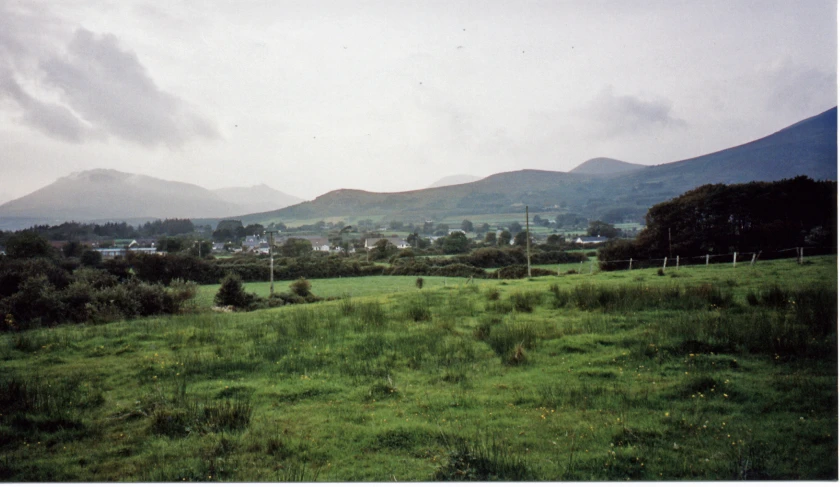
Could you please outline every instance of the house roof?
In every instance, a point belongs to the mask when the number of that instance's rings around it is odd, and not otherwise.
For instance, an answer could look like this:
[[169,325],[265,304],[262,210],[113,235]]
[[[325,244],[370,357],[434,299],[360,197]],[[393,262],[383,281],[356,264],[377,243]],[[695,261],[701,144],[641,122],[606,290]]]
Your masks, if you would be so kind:
[[400,247],[404,247],[409,245],[405,239],[398,237],[383,237],[379,238],[371,238],[365,239],[365,248],[372,248],[381,240],[386,240],[395,246]]
[[598,243],[605,242],[609,239],[605,237],[596,236],[598,237],[579,237],[575,240],[576,242],[587,243]]

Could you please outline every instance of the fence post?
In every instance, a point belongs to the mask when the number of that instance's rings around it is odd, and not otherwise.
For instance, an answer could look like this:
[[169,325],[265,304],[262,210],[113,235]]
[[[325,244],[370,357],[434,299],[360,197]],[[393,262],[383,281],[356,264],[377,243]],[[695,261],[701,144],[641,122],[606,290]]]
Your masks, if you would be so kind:
[[680,259],[679,254],[676,258],[676,270],[679,270],[679,265]]
[[750,266],[753,266],[756,260],[756,253],[753,253],[753,255],[751,261]]
[[634,259],[630,258],[629,265],[629,270],[632,270],[632,266],[633,260]]
[[737,259],[737,252],[733,252],[733,267],[737,266],[736,265]]
[[800,247],[800,254],[799,263],[802,264],[804,263],[804,247]]
[[708,266],[709,264],[709,254],[706,254],[706,256],[705,265]]
[[593,262],[590,261],[590,274],[594,273],[593,272]]
[[667,262],[668,258],[666,257],[665,256],[663,263],[663,272],[664,270],[667,266]]

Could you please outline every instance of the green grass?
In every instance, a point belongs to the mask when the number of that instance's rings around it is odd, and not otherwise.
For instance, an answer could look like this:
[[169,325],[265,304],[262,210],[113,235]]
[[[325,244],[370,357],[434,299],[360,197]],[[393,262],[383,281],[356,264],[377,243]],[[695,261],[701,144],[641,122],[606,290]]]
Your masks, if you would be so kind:
[[[499,281],[429,278],[419,291],[412,276],[313,280],[313,293],[351,298],[247,313],[210,312],[85,326],[66,326],[0,336],[0,479],[7,481],[278,481],[587,480],[837,480],[837,258],[814,257],[801,266],[792,261],[760,262],[756,265],[687,267],[658,276],[655,269]],[[206,286],[203,299],[212,301],[213,286]],[[266,283],[250,289],[268,291]]]

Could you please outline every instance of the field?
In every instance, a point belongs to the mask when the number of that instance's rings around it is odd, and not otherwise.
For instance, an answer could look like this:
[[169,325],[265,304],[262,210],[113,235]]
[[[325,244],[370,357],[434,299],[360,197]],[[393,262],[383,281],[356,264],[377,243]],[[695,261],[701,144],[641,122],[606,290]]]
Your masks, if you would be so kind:
[[[415,277],[379,277],[312,280],[312,292],[335,300],[247,313],[211,313],[214,286],[201,287],[193,313],[178,316],[38,330],[0,336],[0,479],[7,481],[257,481],[610,480],[836,480],[838,476],[837,335],[837,260],[833,257],[810,257],[804,266],[791,260],[670,269],[662,276],[652,269],[605,273],[566,274],[515,281],[425,277],[423,290],[415,288]],[[268,283],[254,283],[248,289],[266,296]],[[288,283],[276,282],[277,291],[287,291]]]

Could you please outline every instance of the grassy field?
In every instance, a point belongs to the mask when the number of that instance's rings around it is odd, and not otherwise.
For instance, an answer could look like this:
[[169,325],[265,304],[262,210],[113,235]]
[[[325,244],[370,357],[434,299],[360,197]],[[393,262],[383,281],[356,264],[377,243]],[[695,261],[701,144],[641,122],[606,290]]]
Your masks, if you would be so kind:
[[[197,313],[89,326],[68,326],[0,336],[0,479],[7,481],[381,481],[497,479],[510,480],[688,480],[837,480],[837,258],[816,256],[803,265],[784,260],[737,266],[684,267],[661,276],[653,269],[504,281],[428,278],[420,291],[411,276],[313,280],[314,293],[351,298],[248,313]],[[196,308],[212,299],[213,287],[203,287]],[[251,289],[265,295],[267,284],[252,284]]]

